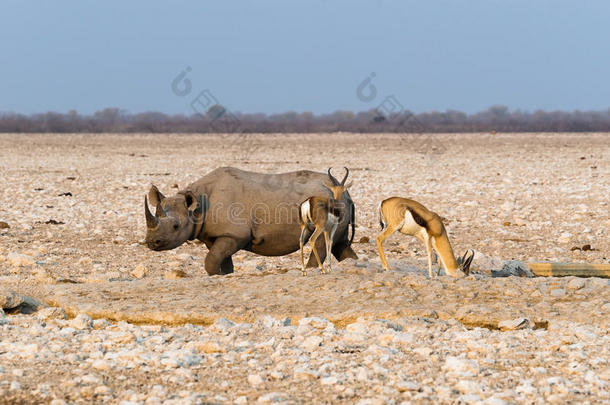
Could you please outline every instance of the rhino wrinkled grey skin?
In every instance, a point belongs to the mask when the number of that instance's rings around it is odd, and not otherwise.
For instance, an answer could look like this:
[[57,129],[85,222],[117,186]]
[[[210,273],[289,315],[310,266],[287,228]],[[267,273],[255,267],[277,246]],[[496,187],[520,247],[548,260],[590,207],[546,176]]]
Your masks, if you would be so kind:
[[[233,273],[232,255],[241,249],[265,256],[279,256],[289,254],[298,250],[300,233],[299,219],[299,205],[310,196],[331,196],[330,191],[322,184],[330,179],[335,185],[340,182],[331,175],[309,171],[300,171],[278,174],[267,174],[244,171],[236,168],[225,167],[214,170],[171,197],[165,197],[153,184],[145,201],[145,212],[147,224],[146,245],[156,251],[174,249],[189,240],[200,239],[209,249],[205,259],[205,270],[210,275]],[[344,200],[347,205],[346,214],[340,221],[332,245],[332,254],[340,261],[357,256],[351,247],[354,235],[354,204],[346,190]],[[326,255],[324,240],[320,237],[315,247],[323,262]],[[149,209],[148,200],[157,208],[154,216]],[[307,268],[316,266],[314,258],[310,256]]]

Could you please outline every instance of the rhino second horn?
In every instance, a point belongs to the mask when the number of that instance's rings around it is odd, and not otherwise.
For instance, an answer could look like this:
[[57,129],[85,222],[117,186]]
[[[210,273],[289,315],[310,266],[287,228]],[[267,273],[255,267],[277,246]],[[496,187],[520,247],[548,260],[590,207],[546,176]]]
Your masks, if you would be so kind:
[[148,205],[148,201],[146,195],[145,197],[145,212],[147,227],[149,228],[153,228],[157,227],[159,223],[159,219],[150,212]]

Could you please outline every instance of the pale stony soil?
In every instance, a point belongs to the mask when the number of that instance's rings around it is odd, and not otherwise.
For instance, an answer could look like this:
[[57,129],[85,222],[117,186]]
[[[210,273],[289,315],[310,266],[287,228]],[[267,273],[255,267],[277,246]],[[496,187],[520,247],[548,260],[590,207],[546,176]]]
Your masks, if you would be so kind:
[[[23,299],[8,293],[14,291],[63,310],[43,309],[33,314],[0,314],[0,403],[68,402],[185,403],[315,402],[344,403],[607,403],[610,397],[609,329],[610,286],[605,279],[490,278],[486,275],[506,260],[610,263],[610,134],[509,135],[436,135],[419,139],[389,135],[332,134],[299,136],[89,135],[0,135],[0,219],[11,227],[0,230],[0,304]],[[266,172],[282,172],[305,168],[323,171],[329,166],[350,166],[354,182],[351,192],[357,208],[357,241],[367,236],[372,242],[379,231],[376,207],[380,200],[396,194],[417,199],[446,218],[448,231],[458,253],[473,247],[477,253],[473,266],[479,273],[464,279],[428,279],[425,251],[416,239],[395,235],[385,244],[392,271],[382,274],[374,243],[355,243],[360,260],[333,264],[333,273],[323,276],[313,269],[306,278],[300,276],[297,254],[272,259],[241,252],[235,256],[235,275],[208,277],[203,268],[206,247],[192,242],[170,252],[152,252],[140,244],[144,234],[143,197],[152,182],[168,195],[220,165]],[[572,250],[589,244],[594,250]]]

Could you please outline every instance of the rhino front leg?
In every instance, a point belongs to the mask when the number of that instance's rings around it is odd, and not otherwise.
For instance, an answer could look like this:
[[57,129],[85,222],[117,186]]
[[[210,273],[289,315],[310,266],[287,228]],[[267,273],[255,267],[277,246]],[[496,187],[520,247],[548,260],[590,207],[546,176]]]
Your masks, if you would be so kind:
[[234,272],[234,268],[232,260],[232,257],[228,257],[223,260],[220,265],[222,273],[225,274],[229,274]]
[[326,258],[326,248],[324,238],[317,238],[314,245],[310,254],[309,260],[308,260],[306,268],[314,267],[318,267],[318,261],[316,260],[316,256],[314,252],[314,248],[318,256],[320,261],[323,263]]
[[220,237],[213,242],[205,259],[205,269],[208,275],[219,275],[231,273],[233,272],[233,265],[231,256],[240,249],[239,243],[234,239],[227,237]]

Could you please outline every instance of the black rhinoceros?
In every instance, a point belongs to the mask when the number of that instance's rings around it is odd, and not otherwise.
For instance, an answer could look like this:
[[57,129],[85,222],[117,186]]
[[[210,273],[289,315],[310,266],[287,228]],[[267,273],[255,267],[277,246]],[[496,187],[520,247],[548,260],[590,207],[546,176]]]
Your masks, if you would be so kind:
[[[230,167],[223,167],[214,170],[171,197],[165,197],[153,184],[148,195],[151,203],[156,206],[156,215],[151,213],[145,196],[145,210],[147,225],[146,244],[150,249],[158,251],[176,248],[188,240],[200,239],[210,249],[205,259],[205,270],[210,275],[233,273],[232,255],[242,249],[264,256],[277,256],[289,254],[299,249],[300,228],[299,223],[299,205],[307,198],[313,196],[330,196],[330,191],[322,184],[330,179],[335,185],[341,183],[329,173],[325,174],[305,170],[279,174],[267,174],[250,172]],[[339,261],[357,256],[351,247],[354,235],[354,205],[346,190],[344,198],[347,204],[346,215],[341,219],[332,242],[332,253]],[[319,239],[315,247],[323,261],[326,255],[323,239]],[[311,256],[307,267],[316,265]]]

